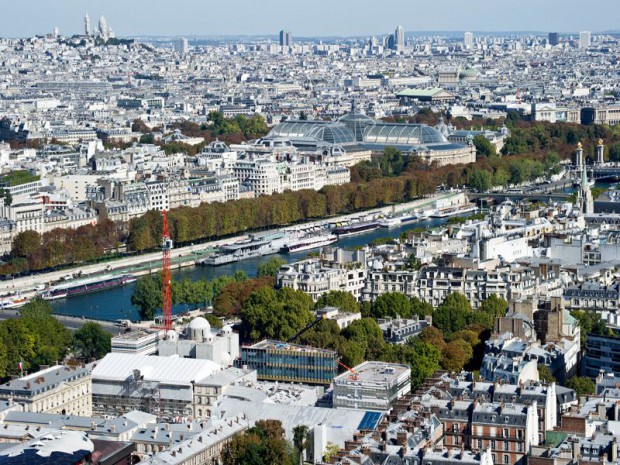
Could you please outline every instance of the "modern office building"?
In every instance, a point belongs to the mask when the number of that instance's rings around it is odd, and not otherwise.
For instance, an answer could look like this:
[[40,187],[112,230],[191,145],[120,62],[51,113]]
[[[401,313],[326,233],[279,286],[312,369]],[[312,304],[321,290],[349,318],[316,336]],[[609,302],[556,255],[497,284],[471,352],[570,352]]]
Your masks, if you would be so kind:
[[405,35],[404,30],[402,26],[398,26],[395,30],[394,35],[394,39],[393,41],[394,45],[393,49],[400,52],[404,50]]
[[159,340],[164,338],[164,331],[152,332],[151,333],[141,330],[136,331],[131,331],[113,337],[111,341],[111,352],[116,353],[124,353],[136,355],[153,355],[157,353]]
[[609,336],[601,336],[593,334],[588,334],[586,341],[586,349],[584,358],[582,360],[582,374],[591,378],[596,378],[600,373],[613,374],[620,377],[620,338]]
[[330,384],[332,380],[337,374],[338,354],[334,351],[270,340],[265,340],[251,346],[242,348],[239,365],[251,370],[257,370],[257,379],[262,380],[279,381],[309,384]]
[[473,48],[474,42],[474,36],[472,32],[465,32],[464,35],[464,46],[469,49]]
[[552,32],[548,34],[548,41],[549,45],[553,46],[557,46],[559,43],[559,33],[555,32]]
[[293,45],[292,40],[292,35],[290,31],[281,30],[279,34],[280,46],[283,47],[289,47]]
[[591,32],[589,31],[581,31],[579,34],[579,48],[581,49],[585,49],[591,46]]
[[179,54],[187,54],[189,51],[189,46],[188,39],[186,38],[178,38],[174,40],[173,45],[174,51]]
[[376,411],[388,411],[396,399],[407,394],[411,391],[411,370],[409,366],[405,365],[373,361],[366,361],[350,370],[339,375],[333,380],[333,408],[339,408],[358,409]]

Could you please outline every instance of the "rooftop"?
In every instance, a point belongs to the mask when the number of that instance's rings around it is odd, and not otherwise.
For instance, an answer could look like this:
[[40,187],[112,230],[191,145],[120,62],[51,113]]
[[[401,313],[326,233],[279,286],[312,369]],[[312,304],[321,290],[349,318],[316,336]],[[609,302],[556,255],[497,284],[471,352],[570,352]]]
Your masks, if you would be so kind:
[[254,349],[276,350],[296,352],[310,353],[312,352],[317,353],[330,354],[336,354],[334,351],[307,346],[298,345],[280,341],[272,340],[264,340],[249,347],[249,348]]
[[348,372],[343,373],[334,378],[334,382],[340,384],[348,384],[360,382],[363,383],[375,383],[382,384],[386,383],[390,384],[394,382],[402,376],[407,375],[410,371],[409,365],[397,364],[374,361],[367,361],[351,369],[355,374]]

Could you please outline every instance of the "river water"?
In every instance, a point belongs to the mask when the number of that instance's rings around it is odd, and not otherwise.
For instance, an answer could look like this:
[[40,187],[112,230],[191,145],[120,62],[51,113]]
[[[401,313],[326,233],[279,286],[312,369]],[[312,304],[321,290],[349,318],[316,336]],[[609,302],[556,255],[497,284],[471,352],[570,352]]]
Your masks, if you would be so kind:
[[[136,283],[128,285],[94,293],[69,298],[51,302],[55,313],[63,315],[80,316],[93,319],[113,321],[119,319],[139,320],[138,310],[129,302]],[[189,267],[171,272],[173,280],[182,280],[186,278],[192,280],[204,279],[210,280],[223,275],[232,275],[237,271],[243,271],[250,277],[255,277],[258,265],[263,261],[268,260],[273,256],[261,257],[215,267]],[[426,221],[410,223],[398,227],[377,229],[364,234],[343,238],[335,244],[340,247],[352,247],[364,245],[378,238],[397,237],[404,231],[420,227],[434,227],[446,222],[446,219],[432,219]],[[278,255],[289,263],[303,259],[308,253],[318,251],[314,249],[291,254],[280,254]],[[196,308],[188,305],[175,305],[172,313],[180,313]]]

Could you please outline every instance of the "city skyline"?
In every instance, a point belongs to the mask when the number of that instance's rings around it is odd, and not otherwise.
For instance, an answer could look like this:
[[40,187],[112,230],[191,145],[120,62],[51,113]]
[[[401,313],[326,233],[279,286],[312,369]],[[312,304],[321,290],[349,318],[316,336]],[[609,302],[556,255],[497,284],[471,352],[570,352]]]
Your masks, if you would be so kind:
[[576,1],[547,0],[543,6],[539,0],[523,0],[518,9],[508,9],[506,5],[488,0],[477,0],[468,4],[453,0],[445,0],[440,11],[431,0],[395,0],[384,14],[377,14],[376,9],[381,6],[368,0],[353,2],[347,1],[336,3],[318,0],[302,9],[295,9],[282,0],[267,0],[259,4],[246,0],[241,0],[235,10],[246,12],[245,16],[230,16],[227,4],[209,4],[196,0],[182,0],[177,8],[171,9],[162,0],[136,0],[130,11],[121,0],[109,0],[104,3],[93,0],[66,0],[51,9],[45,0],[27,0],[26,5],[29,21],[25,24],[14,19],[24,13],[24,4],[10,3],[4,6],[0,24],[0,37],[28,37],[51,31],[57,26],[63,36],[82,33],[84,13],[88,13],[94,25],[102,13],[120,36],[198,36],[277,35],[281,29],[290,30],[296,37],[313,36],[365,36],[386,34],[394,30],[394,25],[402,25],[406,32],[421,31],[481,31],[496,32],[529,31],[572,33],[587,30],[593,33],[619,29],[614,19],[620,11],[620,5],[612,0],[601,0],[596,10],[586,9]]

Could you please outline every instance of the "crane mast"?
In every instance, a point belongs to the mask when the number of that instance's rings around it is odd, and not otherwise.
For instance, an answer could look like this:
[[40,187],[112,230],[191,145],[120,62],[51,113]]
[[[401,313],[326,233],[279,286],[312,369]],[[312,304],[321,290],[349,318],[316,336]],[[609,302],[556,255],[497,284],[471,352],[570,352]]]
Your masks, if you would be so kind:
[[162,255],[162,303],[163,325],[166,332],[172,329],[172,313],[171,278],[171,250],[173,246],[169,231],[167,213],[164,209],[163,213]]

